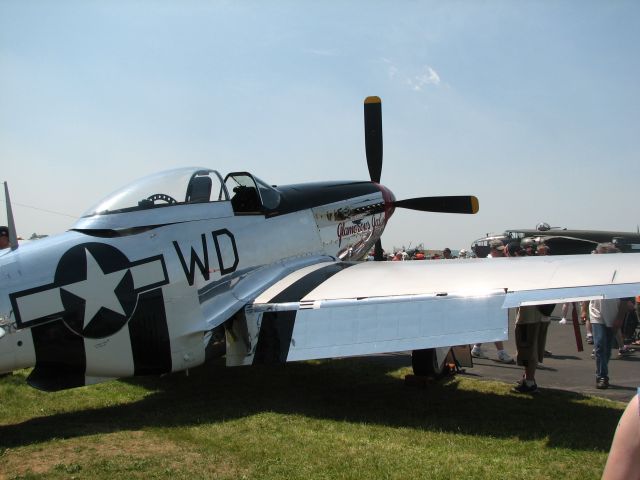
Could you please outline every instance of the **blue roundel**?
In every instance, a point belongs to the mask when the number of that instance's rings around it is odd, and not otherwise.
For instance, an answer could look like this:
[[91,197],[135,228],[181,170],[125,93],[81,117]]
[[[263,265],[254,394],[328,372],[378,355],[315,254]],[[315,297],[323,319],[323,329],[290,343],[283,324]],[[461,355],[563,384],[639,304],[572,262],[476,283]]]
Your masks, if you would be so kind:
[[85,243],[71,248],[60,258],[55,275],[55,283],[60,286],[60,295],[64,308],[63,321],[72,331],[81,336],[91,338],[101,338],[109,336],[117,332],[127,323],[135,308],[137,296],[131,272],[129,259],[119,250],[109,245],[100,243]]

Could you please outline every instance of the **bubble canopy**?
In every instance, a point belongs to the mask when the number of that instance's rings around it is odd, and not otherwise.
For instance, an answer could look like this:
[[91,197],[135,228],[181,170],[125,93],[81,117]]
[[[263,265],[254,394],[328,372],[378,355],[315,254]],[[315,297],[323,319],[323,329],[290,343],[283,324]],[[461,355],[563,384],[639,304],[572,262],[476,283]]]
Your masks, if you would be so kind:
[[277,205],[279,198],[278,192],[266,183],[246,172],[230,173],[223,182],[221,175],[215,170],[201,167],[183,167],[153,174],[139,179],[112,193],[87,210],[82,216],[84,218],[102,215],[130,212],[155,208],[186,204],[228,201],[234,196],[233,187],[239,184],[253,184],[259,196],[263,200],[262,205],[267,208],[272,208]]

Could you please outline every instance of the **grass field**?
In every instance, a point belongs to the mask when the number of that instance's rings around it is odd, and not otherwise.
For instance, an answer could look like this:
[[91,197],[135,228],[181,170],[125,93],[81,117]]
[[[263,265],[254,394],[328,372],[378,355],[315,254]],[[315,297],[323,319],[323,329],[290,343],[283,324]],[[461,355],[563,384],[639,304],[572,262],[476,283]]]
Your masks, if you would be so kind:
[[372,358],[288,364],[280,367],[223,368],[222,364],[207,365],[184,374],[130,381],[119,381],[55,393],[42,393],[25,385],[26,370],[0,380],[0,479],[127,478],[199,479],[203,478],[300,479],[322,478],[355,479],[457,478],[500,479],[556,478],[599,479],[623,404],[547,389],[535,398],[509,393],[510,385],[458,377],[423,388],[404,386],[403,376],[411,371],[392,360]]

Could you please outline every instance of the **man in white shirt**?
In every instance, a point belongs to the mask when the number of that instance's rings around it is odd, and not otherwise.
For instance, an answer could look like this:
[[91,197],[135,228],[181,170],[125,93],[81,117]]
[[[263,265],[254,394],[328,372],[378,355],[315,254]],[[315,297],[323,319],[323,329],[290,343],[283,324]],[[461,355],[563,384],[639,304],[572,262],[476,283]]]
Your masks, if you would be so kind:
[[[614,326],[620,326],[626,313],[624,308],[620,299],[603,299],[601,300],[591,300],[589,304],[589,315],[590,319],[594,345],[594,356],[596,363],[596,388],[601,389],[605,389],[609,387],[609,378],[608,365],[615,331]],[[597,246],[595,254],[614,253],[620,252],[612,243],[602,243]]]

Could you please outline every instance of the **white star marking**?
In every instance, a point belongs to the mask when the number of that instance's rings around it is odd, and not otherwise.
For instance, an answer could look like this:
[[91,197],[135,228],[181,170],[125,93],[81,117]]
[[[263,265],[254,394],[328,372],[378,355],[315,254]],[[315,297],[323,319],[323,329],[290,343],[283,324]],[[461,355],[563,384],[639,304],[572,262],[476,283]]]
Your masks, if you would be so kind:
[[87,268],[87,276],[86,280],[65,286],[61,288],[85,300],[85,308],[83,330],[102,307],[109,309],[124,316],[125,313],[120,302],[115,293],[115,289],[129,269],[117,271],[112,273],[106,274],[89,251],[85,248]]

